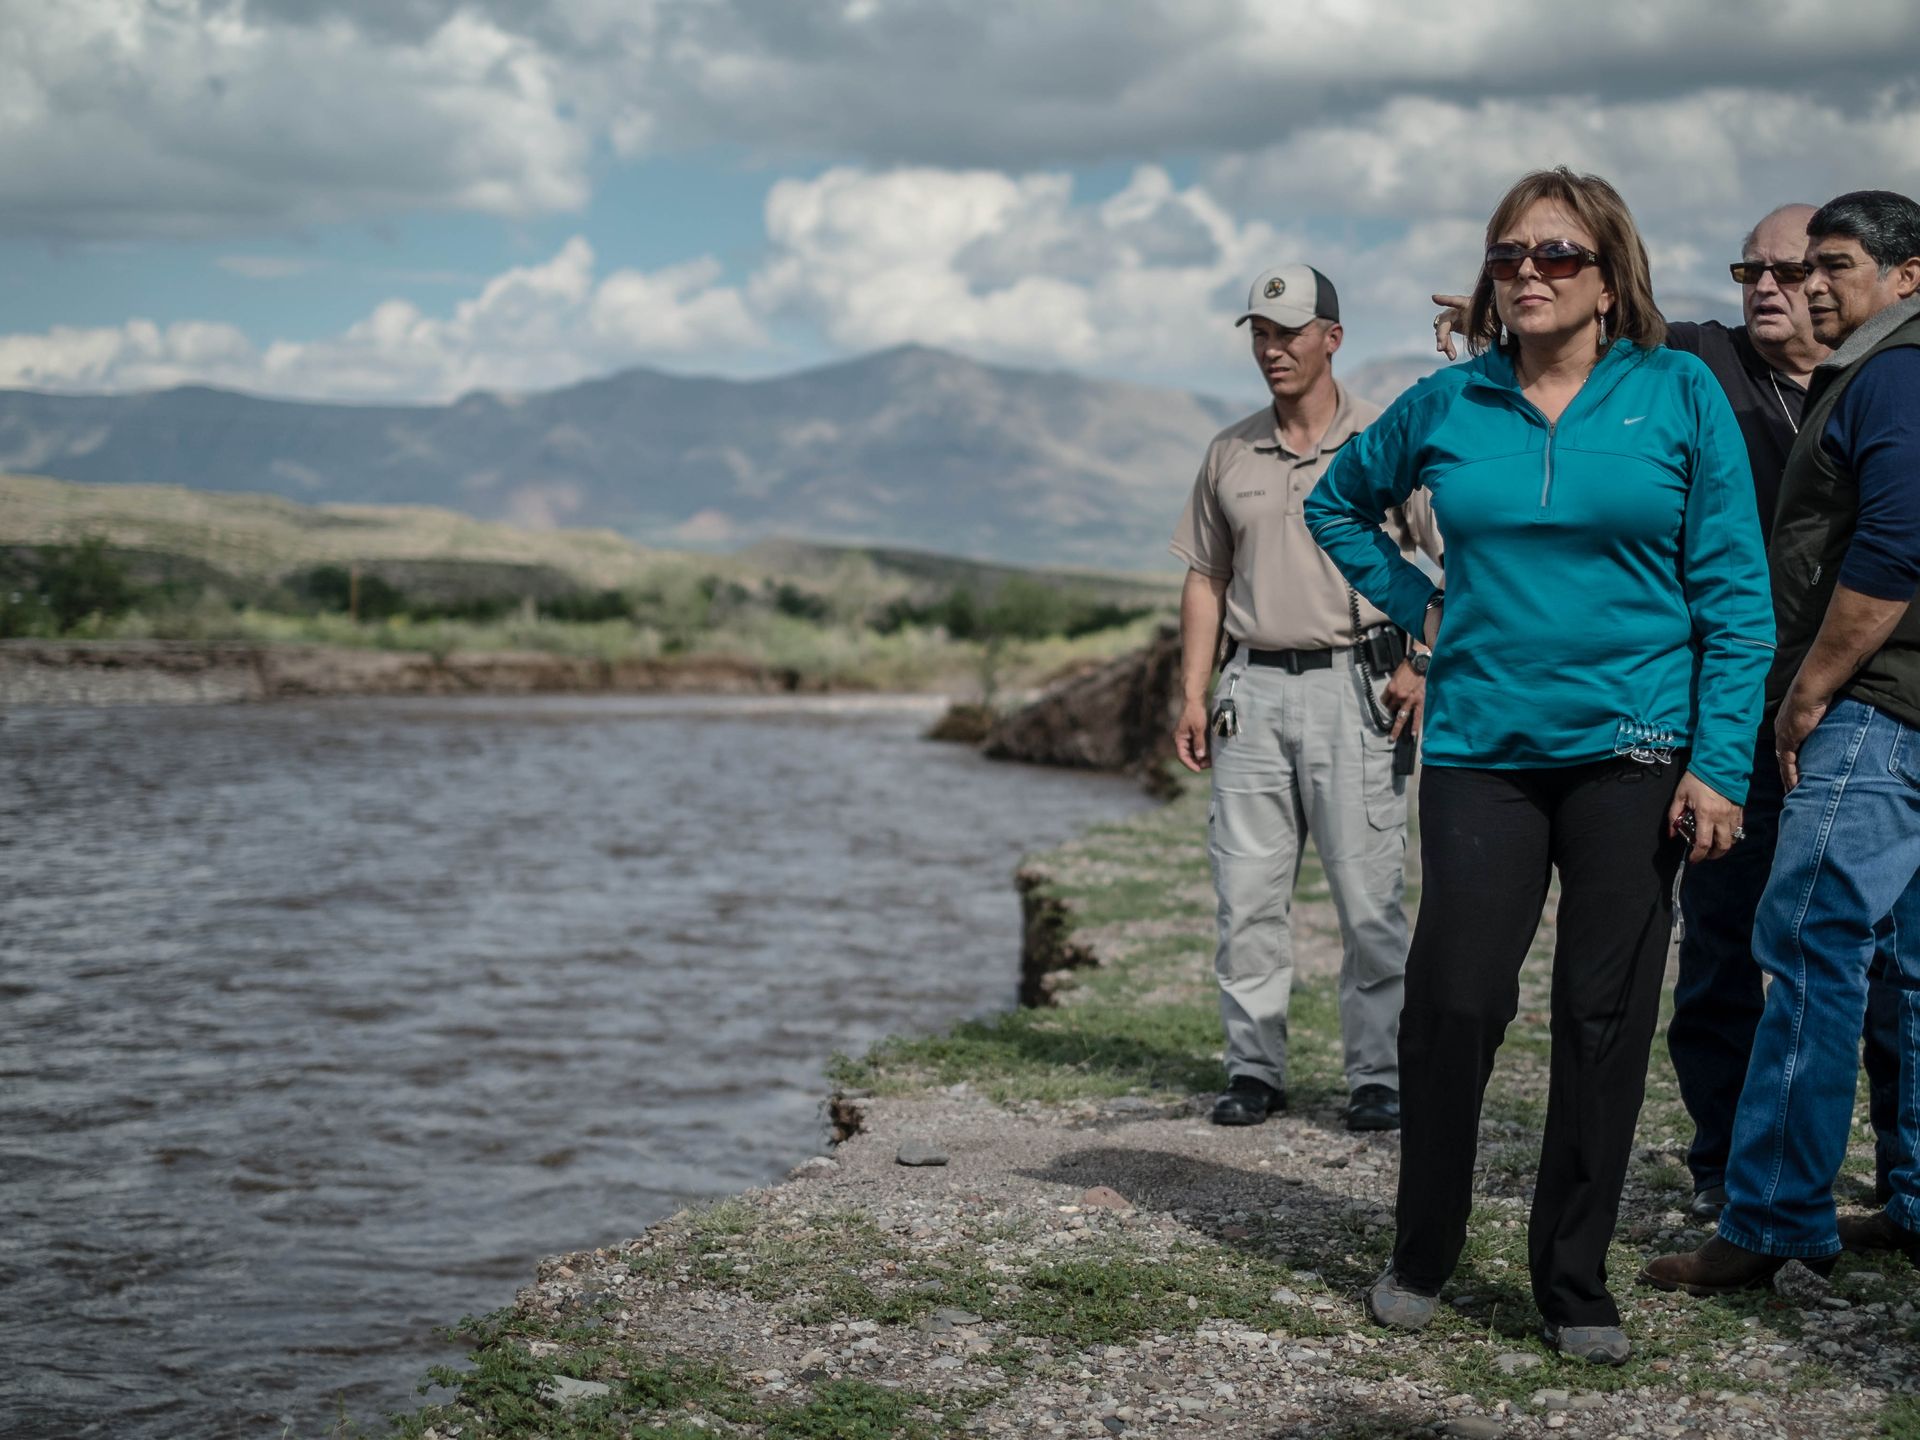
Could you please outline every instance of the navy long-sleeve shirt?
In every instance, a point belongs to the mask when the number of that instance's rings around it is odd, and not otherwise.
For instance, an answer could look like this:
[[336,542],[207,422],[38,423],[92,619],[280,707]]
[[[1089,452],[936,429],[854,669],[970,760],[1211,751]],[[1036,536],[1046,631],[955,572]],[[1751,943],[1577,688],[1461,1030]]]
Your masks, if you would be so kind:
[[1889,601],[1911,599],[1920,587],[1920,348],[1909,346],[1884,351],[1862,366],[1835,407],[1821,441],[1830,455],[1847,465],[1858,482],[1857,526],[1838,574],[1839,583],[1868,596]]

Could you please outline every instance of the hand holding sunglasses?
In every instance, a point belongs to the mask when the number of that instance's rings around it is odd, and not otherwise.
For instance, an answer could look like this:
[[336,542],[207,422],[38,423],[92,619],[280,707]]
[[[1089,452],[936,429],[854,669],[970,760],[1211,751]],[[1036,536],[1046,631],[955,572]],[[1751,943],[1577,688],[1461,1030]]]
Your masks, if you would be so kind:
[[1693,808],[1687,807],[1668,824],[1668,835],[1680,839],[1684,846],[1679,864],[1676,868],[1670,898],[1670,905],[1676,927],[1680,922],[1680,901],[1686,867],[1697,844],[1697,818]]
[[1517,278],[1522,262],[1531,258],[1536,275],[1544,279],[1567,279],[1577,274],[1584,266],[1599,263],[1598,253],[1565,239],[1552,239],[1528,248],[1513,242],[1501,242],[1488,246],[1485,255],[1485,268],[1492,279],[1504,282]]

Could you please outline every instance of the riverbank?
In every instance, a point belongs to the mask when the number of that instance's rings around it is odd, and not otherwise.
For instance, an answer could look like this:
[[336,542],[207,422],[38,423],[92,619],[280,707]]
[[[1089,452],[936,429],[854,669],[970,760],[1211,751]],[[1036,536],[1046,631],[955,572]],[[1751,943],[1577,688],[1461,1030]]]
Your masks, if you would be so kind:
[[0,640],[0,704],[112,705],[233,703],[324,696],[365,696],[696,693],[746,695],[865,689],[855,684],[725,657],[699,656],[612,660],[586,656],[510,651],[437,653],[420,650],[383,650],[320,645],[261,645],[189,642]]
[[[667,1219],[625,1246],[549,1259],[510,1309],[465,1324],[472,1364],[439,1376],[452,1398],[398,1420],[398,1433],[416,1437],[626,1436],[931,1437],[974,1435],[1406,1436],[1920,1436],[1919,1279],[1904,1260],[1843,1258],[1831,1283],[1790,1265],[1778,1290],[1716,1302],[1662,1295],[1631,1284],[1643,1258],[1703,1238],[1685,1222],[1687,1123],[1659,1042],[1610,1268],[1636,1356],[1612,1371],[1565,1361],[1542,1346],[1526,1283],[1525,1208],[1544,1108],[1549,922],[1538,936],[1482,1119],[1479,1201],[1450,1303],[1425,1335],[1400,1337],[1367,1325],[1354,1298],[1389,1252],[1398,1139],[1343,1130],[1334,983],[1340,940],[1325,885],[1311,859],[1300,877],[1292,1112],[1253,1129],[1218,1130],[1204,1118],[1218,1075],[1203,795],[1193,793],[1156,813],[1094,830],[1028,869],[1028,992],[1056,1000],[837,1062],[830,1117],[844,1140],[778,1185]],[[1859,1130],[1840,1184],[1843,1204],[1869,1203],[1872,1154]]]
[[1029,696],[1061,678],[1101,668],[1139,649],[1154,633],[1150,622],[1074,639],[1051,638],[1001,647],[986,666],[983,645],[918,634],[887,637],[789,626],[779,644],[758,640],[730,653],[722,645],[669,654],[633,647],[631,636],[598,635],[603,627],[550,624],[529,633],[538,644],[517,649],[490,632],[462,644],[432,627],[351,627],[320,642],[275,637],[178,640],[138,638],[0,640],[0,705],[211,704],[338,696],[597,694],[693,694],[752,695],[892,692],[951,695],[994,693],[1000,701]]

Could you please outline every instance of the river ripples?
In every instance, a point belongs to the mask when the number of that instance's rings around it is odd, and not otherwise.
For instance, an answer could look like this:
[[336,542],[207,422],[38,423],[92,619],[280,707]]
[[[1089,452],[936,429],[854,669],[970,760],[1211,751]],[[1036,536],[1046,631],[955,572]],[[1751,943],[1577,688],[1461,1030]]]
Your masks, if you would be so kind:
[[472,700],[8,713],[0,723],[0,1354],[0,1434],[135,1437],[321,1436],[341,1408],[363,1424],[410,1405],[422,1370],[453,1355],[435,1328],[508,1302],[541,1254],[621,1240],[686,1200],[766,1182],[820,1146],[821,1067],[829,1054],[1007,1004],[1015,982],[1020,918],[1009,875],[1019,855],[1145,803],[1122,781],[985,763],[966,750],[920,742],[926,708],[898,701]]

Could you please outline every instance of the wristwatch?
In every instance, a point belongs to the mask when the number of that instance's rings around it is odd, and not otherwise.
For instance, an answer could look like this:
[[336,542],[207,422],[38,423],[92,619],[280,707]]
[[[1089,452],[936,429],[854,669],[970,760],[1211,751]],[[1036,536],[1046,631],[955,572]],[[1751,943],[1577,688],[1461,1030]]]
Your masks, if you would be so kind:
[[1430,651],[1423,652],[1411,652],[1408,657],[1408,662],[1415,674],[1424,677],[1428,672],[1432,656]]

